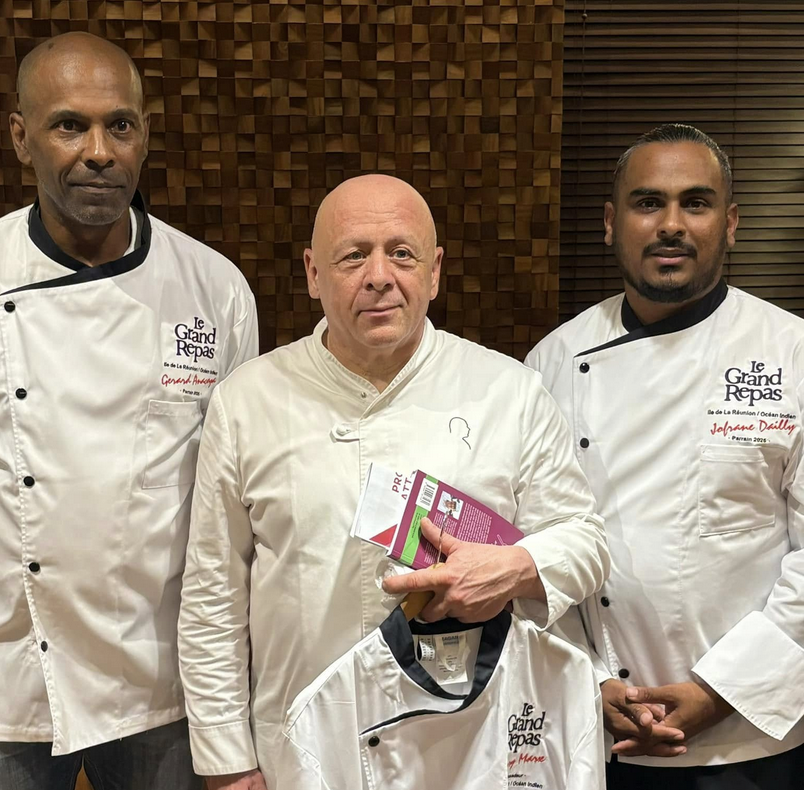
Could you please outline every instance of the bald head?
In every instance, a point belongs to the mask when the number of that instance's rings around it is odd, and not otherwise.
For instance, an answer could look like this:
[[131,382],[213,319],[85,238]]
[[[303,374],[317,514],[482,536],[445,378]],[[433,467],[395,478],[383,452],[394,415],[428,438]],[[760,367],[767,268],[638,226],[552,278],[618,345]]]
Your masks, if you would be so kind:
[[123,239],[128,229],[129,208],[147,152],[149,120],[144,110],[140,77],[129,56],[117,46],[90,34],[76,32],[55,37],[36,47],[20,65],[18,80],[20,112],[12,113],[9,119],[13,143],[20,162],[36,171],[41,214],[48,230],[68,228],[66,244],[86,234],[89,227],[116,228]]
[[432,215],[423,197],[412,187],[399,179],[383,175],[367,175],[348,180],[337,187],[322,202],[316,217],[311,248],[304,252],[310,296],[321,300],[328,323],[326,345],[340,362],[381,389],[410,358],[423,336],[429,302],[437,295],[443,250],[436,247],[436,232]]
[[86,79],[87,74],[94,74],[101,70],[113,74],[114,78],[129,86],[133,96],[138,103],[138,109],[142,109],[143,93],[140,76],[131,58],[124,50],[104,39],[85,32],[69,32],[50,39],[40,44],[24,57],[18,69],[17,87],[19,108],[23,115],[32,111],[35,107],[41,85],[60,78]]
[[429,206],[419,192],[407,183],[395,177],[377,174],[355,177],[343,182],[324,198],[316,215],[312,239],[312,250],[332,243],[333,233],[341,234],[344,228],[344,222],[348,222],[355,216],[375,215],[379,217],[391,215],[400,216],[420,231],[425,250],[431,256],[435,254],[437,240],[435,225]]

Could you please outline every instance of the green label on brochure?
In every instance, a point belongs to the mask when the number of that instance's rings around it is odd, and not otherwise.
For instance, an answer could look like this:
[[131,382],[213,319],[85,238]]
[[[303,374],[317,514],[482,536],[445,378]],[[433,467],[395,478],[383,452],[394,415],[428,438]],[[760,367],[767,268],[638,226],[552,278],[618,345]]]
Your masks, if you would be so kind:
[[421,544],[421,520],[429,515],[432,509],[439,481],[431,476],[427,475],[423,478],[420,490],[417,496],[416,506],[412,516],[400,561],[411,567]]

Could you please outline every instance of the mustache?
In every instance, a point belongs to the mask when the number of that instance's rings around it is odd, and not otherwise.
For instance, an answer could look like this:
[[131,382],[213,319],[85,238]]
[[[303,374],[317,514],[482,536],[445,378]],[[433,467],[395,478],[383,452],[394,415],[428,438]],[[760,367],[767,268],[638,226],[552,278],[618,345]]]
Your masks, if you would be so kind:
[[662,241],[658,241],[646,246],[643,251],[644,255],[654,255],[663,251],[677,250],[693,259],[697,258],[697,249],[692,245],[685,242],[677,238]]

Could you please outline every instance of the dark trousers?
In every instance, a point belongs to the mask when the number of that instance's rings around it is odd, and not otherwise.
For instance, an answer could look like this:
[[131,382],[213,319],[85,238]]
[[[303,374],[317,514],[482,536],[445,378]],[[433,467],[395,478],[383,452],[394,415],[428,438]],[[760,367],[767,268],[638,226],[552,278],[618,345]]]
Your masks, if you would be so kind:
[[201,790],[203,780],[195,776],[192,769],[187,721],[183,720],[63,756],[52,757],[50,743],[0,743],[0,790],[73,790],[82,764],[95,790]]
[[615,757],[607,767],[607,790],[801,790],[804,786],[804,746],[799,746],[782,754],[750,761],[725,765],[675,768],[669,767],[648,767],[619,763]]

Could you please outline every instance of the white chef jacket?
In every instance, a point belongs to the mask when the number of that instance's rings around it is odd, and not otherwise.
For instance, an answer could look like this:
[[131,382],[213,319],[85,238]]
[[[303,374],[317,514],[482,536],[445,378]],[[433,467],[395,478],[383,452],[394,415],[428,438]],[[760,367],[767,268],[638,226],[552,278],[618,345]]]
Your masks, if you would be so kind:
[[348,535],[364,478],[371,462],[404,470],[418,468],[452,483],[517,525],[527,536],[522,541],[540,571],[549,603],[539,613],[545,626],[600,586],[607,572],[607,550],[601,521],[593,514],[594,502],[576,461],[564,419],[534,373],[516,361],[432,327],[428,321],[417,352],[382,393],[340,364],[324,345],[325,319],[313,335],[244,365],[213,393],[201,443],[179,628],[179,644],[195,769],[199,774],[214,775],[261,768],[270,788],[283,717],[294,697],[326,667],[376,627],[387,616],[375,575],[384,551]]
[[28,207],[0,218],[0,601],[0,741],[52,741],[55,756],[178,720],[184,715],[176,645],[176,631],[192,481],[202,418],[213,384],[257,351],[255,306],[249,288],[236,268],[218,253],[149,216],[139,196],[134,198],[142,225],[124,257],[97,267],[87,267],[62,252],[47,233],[36,208]]
[[723,282],[693,307],[660,322],[643,327],[622,295],[606,300],[554,331],[531,352],[526,363],[538,370],[571,424],[577,454],[606,520],[613,570],[601,593],[582,607],[588,631],[602,663],[600,680],[615,674],[635,685],[649,686],[702,679],[739,711],[690,741],[686,755],[672,758],[620,758],[623,762],[672,767],[745,761],[784,752],[804,742],[804,481],[801,422],[804,388],[804,321]]
[[[590,658],[572,645],[505,611],[479,627],[448,619],[434,624],[408,623],[399,607],[380,626],[324,672],[296,698],[285,720],[277,785],[284,790],[373,790],[403,788],[431,788],[439,790],[495,790],[499,788],[541,788],[545,790],[604,790],[603,729],[599,689]],[[453,654],[445,659],[419,663],[412,634],[430,636],[428,657],[437,652]],[[448,683],[438,670],[455,668],[468,679],[462,683]],[[444,639],[452,643],[445,651]]]

